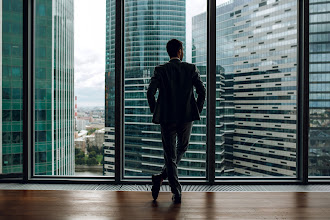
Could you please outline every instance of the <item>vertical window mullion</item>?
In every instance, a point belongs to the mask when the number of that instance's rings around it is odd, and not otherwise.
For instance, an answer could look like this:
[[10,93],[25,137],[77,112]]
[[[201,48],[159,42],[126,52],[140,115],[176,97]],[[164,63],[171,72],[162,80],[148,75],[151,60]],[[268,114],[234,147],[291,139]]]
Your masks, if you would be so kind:
[[207,153],[207,180],[212,184],[215,180],[215,125],[216,119],[215,115],[216,101],[216,39],[216,0],[208,0],[207,3]]
[[27,0],[23,2],[23,74],[23,137],[23,181],[28,182],[31,176],[33,167],[32,160],[33,157],[32,152],[32,147],[34,143],[34,134],[33,111],[34,107],[33,102],[33,75],[32,77],[33,69],[33,30],[33,0]]
[[308,136],[309,132],[309,0],[305,0],[303,1],[297,0],[298,8],[298,54],[299,58],[298,65],[298,117],[297,125],[298,135],[298,155],[299,155],[297,164],[298,168],[298,179],[304,184],[308,184],[308,144],[309,140]]
[[124,71],[123,73],[124,59],[123,60],[124,53],[124,49],[123,45],[124,39],[124,21],[123,19],[124,15],[123,11],[124,5],[124,0],[116,0],[115,25],[115,181],[117,184],[121,182],[122,178],[122,175],[124,167],[123,160],[123,129],[124,125],[123,116],[123,79]]

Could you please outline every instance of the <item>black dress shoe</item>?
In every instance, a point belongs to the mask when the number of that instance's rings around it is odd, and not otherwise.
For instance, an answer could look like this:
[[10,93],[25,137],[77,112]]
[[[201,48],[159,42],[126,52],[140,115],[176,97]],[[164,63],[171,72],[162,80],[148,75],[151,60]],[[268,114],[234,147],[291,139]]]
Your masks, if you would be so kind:
[[158,197],[159,191],[160,191],[160,187],[162,183],[163,179],[161,175],[162,174],[156,174],[152,175],[152,187],[151,192],[152,190],[152,196],[155,201]]
[[172,199],[173,203],[177,204],[181,203],[181,195],[175,194],[173,194]]

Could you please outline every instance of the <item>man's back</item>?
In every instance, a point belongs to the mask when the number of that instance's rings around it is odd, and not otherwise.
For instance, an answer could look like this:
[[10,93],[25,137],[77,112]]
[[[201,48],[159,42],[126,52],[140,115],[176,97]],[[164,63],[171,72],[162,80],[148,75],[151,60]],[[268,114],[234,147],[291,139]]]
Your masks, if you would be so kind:
[[[167,178],[173,194],[172,199],[174,203],[181,203],[181,196],[182,188],[178,179],[178,175],[177,166],[186,151],[187,151],[192,130],[193,121],[200,119],[199,113],[202,111],[205,98],[205,88],[200,78],[199,72],[195,65],[180,61],[183,59],[183,43],[176,39],[172,39],[167,43],[166,48],[170,58],[169,62],[156,67],[148,88],[147,95],[150,109],[153,114],[153,123],[160,123],[164,155],[165,164],[160,174],[152,175],[152,195],[155,201],[157,199],[162,181]],[[198,95],[197,102],[194,96],[194,90],[194,86]],[[156,103],[155,96],[158,89],[159,91],[158,99]]]
[[[205,98],[205,87],[201,81],[199,72],[195,65],[180,61],[179,59],[172,59],[167,63],[156,67],[148,89],[148,99],[151,111],[154,113],[153,122],[156,123],[179,123],[188,122],[200,119],[199,114],[202,110],[203,105]],[[159,88],[159,93],[157,103],[155,102],[154,95],[156,92]],[[195,86],[198,96],[198,100],[196,101],[193,88]]]

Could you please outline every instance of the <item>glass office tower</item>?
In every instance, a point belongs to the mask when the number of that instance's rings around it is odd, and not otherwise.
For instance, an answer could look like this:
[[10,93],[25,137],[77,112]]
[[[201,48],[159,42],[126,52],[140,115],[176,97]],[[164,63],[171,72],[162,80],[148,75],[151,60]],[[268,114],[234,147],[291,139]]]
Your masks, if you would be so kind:
[[[285,1],[272,0],[264,1],[234,0],[225,3],[217,7],[217,102],[217,115],[218,119],[216,132],[217,136],[223,135],[223,139],[217,139],[217,143],[223,143],[225,166],[222,173],[218,171],[216,175],[236,176],[240,175],[257,176],[296,176],[296,81],[297,69],[296,65],[297,35],[297,8],[295,0]],[[200,42],[199,30],[203,28],[203,22],[196,22],[197,16],[193,26],[193,42]],[[217,153],[223,153],[223,148],[217,149]],[[206,33],[203,38],[206,42]],[[219,158],[215,159],[219,162]]]
[[105,139],[103,153],[103,175],[110,176],[114,176],[115,164],[114,156],[115,154],[115,129],[114,131],[115,125],[115,11],[116,7],[115,4],[115,0],[107,0],[106,3],[106,53],[105,57],[106,61],[105,74]]
[[[52,175],[74,175],[75,165],[74,132],[74,0],[53,0],[52,11],[53,27],[52,42],[53,42],[51,51],[53,54],[52,73],[47,71],[46,81],[53,77],[52,84],[53,90],[46,92],[46,98],[51,91],[53,95],[52,102],[46,101],[47,116],[51,115],[50,110],[52,110],[53,114],[54,121],[50,117],[46,117],[46,122],[43,124],[47,124],[46,134],[47,138],[46,163],[47,175],[50,174],[48,167],[52,166]],[[48,0],[41,1],[46,5],[51,3]],[[50,145],[49,138],[50,133],[52,136],[52,145]],[[43,165],[39,171],[40,173],[44,172]],[[52,122],[52,131],[49,130],[50,126],[50,122]],[[51,152],[53,154],[51,160],[49,160]],[[49,109],[50,104],[52,104],[52,108]],[[44,128],[42,125],[41,130]]]
[[297,1],[293,0],[282,1],[274,0],[267,1],[251,2],[244,1],[244,5],[235,6],[235,44],[234,77],[235,131],[233,139],[233,161],[235,173],[242,175],[263,176],[296,176],[296,134],[297,86]]
[[14,1],[10,0],[0,0],[0,83],[0,158],[0,174],[18,173],[22,173],[23,147],[23,137],[22,133],[23,129],[22,115],[23,105],[22,89],[23,85],[23,5],[23,0],[18,0]]
[[[73,97],[74,75],[73,69],[74,65],[73,54],[73,0],[60,1],[36,0],[35,5],[35,64],[35,130],[35,175],[74,175],[74,140],[73,136],[74,128],[73,120],[74,114],[74,101]],[[23,26],[23,1],[17,0],[2,0],[0,5],[2,22],[0,26],[1,40],[1,59],[2,65],[1,74],[0,115],[0,122],[2,129],[0,136],[0,173],[22,173],[22,102],[23,54],[22,50]]]
[[310,0],[310,79],[310,134],[309,157],[309,176],[330,176],[330,92],[330,15],[330,1],[314,0]]
[[[75,165],[74,136],[74,0],[55,0],[51,1],[43,0],[38,0],[36,3],[37,12],[36,19],[36,49],[41,50],[36,53],[35,69],[41,77],[35,80],[36,86],[36,101],[35,105],[36,113],[42,114],[36,122],[36,154],[35,173],[42,175],[74,175]],[[44,92],[42,97],[37,90]],[[42,33],[43,31],[47,32],[38,36],[38,33]],[[44,51],[46,56],[42,56]]]

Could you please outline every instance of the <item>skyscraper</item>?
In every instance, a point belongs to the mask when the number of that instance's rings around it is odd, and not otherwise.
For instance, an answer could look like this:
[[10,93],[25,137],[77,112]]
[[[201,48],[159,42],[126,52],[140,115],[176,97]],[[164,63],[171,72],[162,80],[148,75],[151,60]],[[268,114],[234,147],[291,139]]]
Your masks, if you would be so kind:
[[310,134],[309,157],[309,175],[314,176],[330,176],[330,133],[329,129],[330,125],[330,83],[329,85],[330,77],[330,43],[330,33],[329,35],[330,27],[330,3],[325,1],[315,0],[311,0],[310,3],[310,78]]
[[115,144],[114,146],[115,138],[115,81],[115,8],[115,0],[107,0],[106,3],[106,52],[105,57],[106,61],[105,74],[105,137],[103,157],[103,175],[110,176],[114,176],[115,165],[115,161],[114,157],[115,153]]
[[234,76],[235,131],[233,139],[233,160],[235,172],[242,175],[263,176],[296,176],[296,131],[297,89],[296,85],[297,79],[297,1],[293,0],[283,1],[270,1],[250,2],[235,7],[235,47]]
[[[74,66],[73,47],[74,43],[73,16],[73,0],[59,1],[36,0],[35,5],[35,42],[34,46],[35,58],[35,78],[34,82],[35,88],[35,149],[35,175],[74,175],[74,93],[74,74],[73,70]],[[2,93],[0,123],[2,127],[0,142],[1,166],[0,173],[22,173],[22,85],[23,72],[22,63],[23,56],[22,51],[23,25],[23,1],[5,0],[0,2],[2,20],[1,43],[4,53],[1,59],[2,63]]]
[[23,79],[23,5],[23,1],[17,1],[5,0],[0,2],[0,14],[1,18],[0,23],[0,72],[0,126],[1,130],[0,135],[0,174],[17,173],[22,173],[23,149],[23,124],[22,120],[23,114],[23,99],[22,95]]
[[[223,135],[224,139],[220,139],[216,142],[224,144],[225,166],[223,175],[276,176],[296,176],[296,91],[297,61],[296,57],[297,43],[297,8],[295,0],[285,1],[273,0],[263,1],[231,0],[217,7],[217,96],[217,117],[221,117],[217,123],[216,136]],[[197,22],[198,18],[206,18],[202,15],[198,15],[193,21],[193,41],[198,55],[198,39],[202,38],[198,34],[203,28],[203,22]],[[198,64],[198,59],[192,59]],[[206,42],[206,33],[203,38]],[[224,152],[217,149],[217,152]]]

